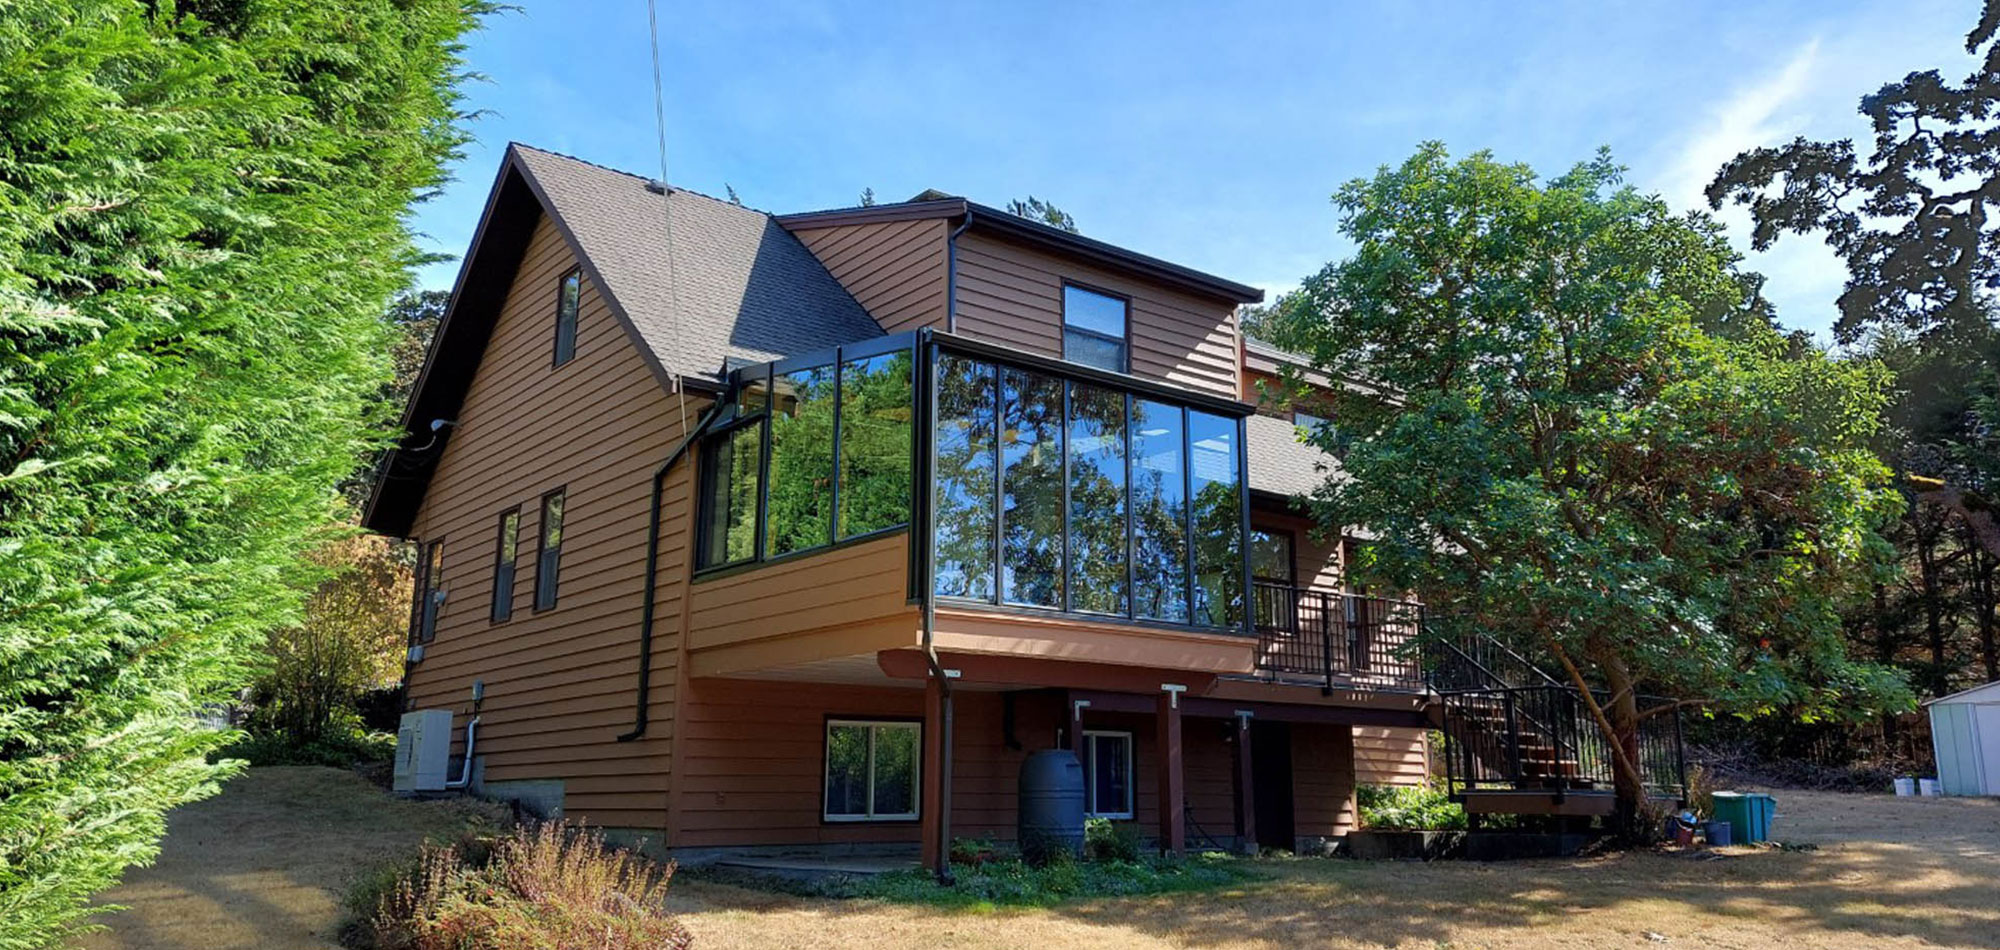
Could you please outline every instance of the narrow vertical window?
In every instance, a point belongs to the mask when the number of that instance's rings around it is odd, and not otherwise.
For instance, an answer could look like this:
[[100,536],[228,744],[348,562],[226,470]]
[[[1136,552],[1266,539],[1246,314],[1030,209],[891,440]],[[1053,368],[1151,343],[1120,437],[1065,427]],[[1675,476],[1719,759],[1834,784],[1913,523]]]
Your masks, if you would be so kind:
[[754,421],[722,433],[708,441],[703,447],[700,567],[719,567],[749,560],[756,555],[756,522],[763,434],[762,423]]
[[1125,394],[1078,383],[1070,384],[1068,447],[1069,471],[1068,556],[1069,610],[1124,615],[1127,611],[1127,547]]
[[496,623],[510,620],[512,611],[518,543],[519,511],[517,507],[504,512],[499,519],[496,544],[490,619]]
[[1001,368],[1001,416],[1004,422],[1000,433],[1002,548],[1001,571],[1003,600],[1008,603],[1055,608],[1062,604],[1063,493],[1063,381],[1029,371]]
[[559,367],[574,357],[580,304],[581,275],[579,269],[572,269],[560,278],[555,325],[555,337],[553,365]]
[[1183,410],[1176,406],[1134,398],[1130,428],[1133,589],[1134,614],[1139,618],[1183,623],[1189,620],[1187,506]]
[[1128,305],[1126,300],[1071,285],[1063,287],[1064,359],[1105,370],[1122,373],[1128,371]]
[[1133,740],[1130,732],[1086,731],[1084,755],[1086,774],[1086,815],[1095,818],[1130,819],[1134,816],[1133,799]]
[[830,545],[833,531],[834,429],[836,367],[827,365],[776,375],[773,386],[766,504],[765,555],[769,557]]
[[941,354],[936,363],[935,525],[936,590],[939,595],[992,602],[996,591],[994,553],[997,418],[995,369],[992,365]]
[[434,639],[437,619],[446,595],[442,587],[443,540],[434,540],[423,548],[416,567],[415,582],[415,595],[412,612],[411,644],[429,643]]
[[1217,627],[1235,627],[1243,621],[1243,574],[1242,501],[1238,451],[1240,420],[1192,410],[1188,414],[1191,520],[1193,527],[1195,611],[1194,623]]
[[539,546],[536,566],[535,607],[537,611],[550,609],[556,606],[558,599],[559,567],[563,536],[564,490],[558,489],[543,496],[540,509]]

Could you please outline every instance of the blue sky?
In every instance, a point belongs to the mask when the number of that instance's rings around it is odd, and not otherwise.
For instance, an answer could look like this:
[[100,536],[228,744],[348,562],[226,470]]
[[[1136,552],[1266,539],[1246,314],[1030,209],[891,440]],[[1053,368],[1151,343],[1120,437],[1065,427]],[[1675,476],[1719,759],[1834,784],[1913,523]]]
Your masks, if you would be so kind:
[[[1032,193],[1061,205],[1089,235],[1276,292],[1344,254],[1329,196],[1343,182],[1405,158],[1419,141],[1439,138],[1460,154],[1483,147],[1552,175],[1608,144],[1638,186],[1691,209],[1717,166],[1743,148],[1808,136],[1866,136],[1857,98],[1912,69],[1942,67],[1954,82],[1971,69],[1961,44],[1978,11],[1974,0],[1893,2],[1457,3],[962,3],[660,2],[670,173],[675,184],[719,196],[732,185],[746,204],[778,213],[853,205],[864,186],[887,202],[933,187],[995,205]],[[424,246],[453,256],[465,251],[504,144],[513,139],[646,175],[658,172],[645,0],[527,1],[470,38],[469,65],[488,79],[471,87],[468,106],[485,111],[454,183],[415,216]],[[1766,273],[1783,322],[1825,334],[1843,271],[1815,239],[1792,239],[1750,263]],[[449,287],[454,262],[425,269],[425,286]],[[1747,251],[1747,223],[1725,213],[1740,247]]]

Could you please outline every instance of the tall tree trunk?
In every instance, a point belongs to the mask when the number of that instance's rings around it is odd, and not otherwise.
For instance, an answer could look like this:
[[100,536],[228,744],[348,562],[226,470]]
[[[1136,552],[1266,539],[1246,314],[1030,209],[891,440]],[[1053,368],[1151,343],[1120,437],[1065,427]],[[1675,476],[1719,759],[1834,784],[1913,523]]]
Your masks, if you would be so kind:
[[1985,682],[2000,681],[2000,633],[2000,604],[1996,604],[1996,573],[2000,573],[2000,556],[1989,553],[1981,546],[1969,526],[1965,529],[1962,541],[1968,551],[1971,563],[1969,588],[1978,631]]
[[1923,522],[1924,512],[1920,509],[1912,509],[1911,516],[1914,520],[1914,552],[1918,560],[1920,595],[1925,621],[1925,630],[1931,658],[1927,687],[1933,697],[1946,695],[1948,682],[1944,619],[1943,566],[1939,563],[1937,546],[1942,534],[1942,524],[1934,525],[1928,530]]
[[1616,811],[1613,819],[1615,832],[1628,840],[1637,840],[1645,801],[1644,777],[1639,770],[1640,759],[1638,698],[1633,678],[1624,658],[1604,641],[1593,639],[1590,644],[1591,658],[1603,675],[1611,699],[1603,710],[1611,728],[1606,738],[1616,750],[1612,757]]
[[[1873,602],[1874,647],[1876,661],[1886,667],[1893,665],[1896,653],[1895,636],[1890,624],[1887,602],[1887,585],[1879,581],[1872,584]],[[1880,720],[1885,747],[1893,748],[1896,742],[1898,729],[1896,713],[1886,711],[1881,714]]]

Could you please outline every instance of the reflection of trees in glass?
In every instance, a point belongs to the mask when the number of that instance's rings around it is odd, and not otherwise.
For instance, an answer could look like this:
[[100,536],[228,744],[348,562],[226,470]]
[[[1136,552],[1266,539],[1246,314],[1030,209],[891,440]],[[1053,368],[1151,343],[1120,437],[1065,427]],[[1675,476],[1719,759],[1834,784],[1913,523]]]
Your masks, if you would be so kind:
[[831,365],[790,372],[775,379],[774,413],[770,420],[771,440],[767,510],[766,552],[769,557],[826,545],[831,542],[835,373]]
[[1187,586],[1186,491],[1182,458],[1183,434],[1182,409],[1167,404],[1134,399],[1130,424],[1132,449],[1133,591],[1135,616],[1183,623],[1188,619]]
[[912,355],[906,350],[847,362],[842,369],[840,431],[840,488],[839,537],[846,538],[907,523],[909,519],[912,463]]
[[1039,374],[1002,367],[1001,481],[1003,520],[1002,557],[1003,597],[1007,602],[1041,606],[1060,606],[1062,587],[1062,381]]
[[827,742],[826,810],[828,815],[864,815],[868,813],[867,798],[869,727],[857,725],[834,725],[828,727]]
[[1188,415],[1195,555],[1195,622],[1215,626],[1232,626],[1242,622],[1242,558],[1240,482],[1237,447],[1238,420],[1191,410]]
[[936,360],[936,521],[935,546],[937,594],[991,601],[994,595],[994,452],[996,432],[995,381],[993,366],[942,354]]
[[756,512],[762,429],[760,424],[752,423],[709,443],[704,482],[709,496],[703,502],[708,514],[706,534],[702,541],[701,562],[702,566],[715,566],[749,559],[755,555]]
[[1068,447],[1070,466],[1069,557],[1070,609],[1122,614],[1126,611],[1126,592],[1125,403],[1124,394],[1080,384],[1071,384]]
[[876,815],[902,815],[916,812],[916,766],[918,743],[918,729],[914,727],[879,726],[875,728],[873,774],[874,784],[872,813]]

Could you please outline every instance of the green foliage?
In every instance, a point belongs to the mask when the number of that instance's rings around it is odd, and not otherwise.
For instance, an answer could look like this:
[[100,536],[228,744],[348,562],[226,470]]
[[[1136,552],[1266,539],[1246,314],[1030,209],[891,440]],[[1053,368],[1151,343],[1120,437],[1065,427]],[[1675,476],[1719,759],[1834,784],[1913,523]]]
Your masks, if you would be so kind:
[[1419,830],[1426,831],[1465,830],[1467,826],[1466,814],[1459,804],[1450,800],[1449,794],[1444,788],[1426,784],[1417,786],[1384,786],[1362,785],[1357,790],[1357,804],[1362,828],[1373,830]]
[[345,507],[336,489],[375,448],[387,409],[377,396],[390,377],[384,307],[417,259],[402,221],[411,201],[436,187],[463,134],[457,127],[458,40],[485,9],[477,0],[358,0],[337,4],[269,0],[188,7],[128,0],[22,0],[0,15],[0,949],[52,946],[84,915],[83,900],[155,853],[164,810],[211,792],[232,767],[204,760],[231,735],[199,728],[193,714],[245,685],[269,627],[295,622],[319,571],[301,558]]
[[1988,328],[1991,291],[2000,279],[2000,120],[2000,0],[1988,0],[1964,45],[1976,64],[1961,86],[1945,82],[1939,70],[1914,72],[1862,98],[1859,111],[1870,120],[1874,151],[1860,159],[1852,140],[1810,141],[1801,137],[1782,147],[1746,150],[1721,168],[1706,193],[1713,208],[1731,202],[1748,207],[1754,220],[1753,246],[1766,250],[1784,233],[1819,233],[1848,266],[1850,278],[1838,302],[1842,314],[1834,329],[1841,342],[1855,342],[1871,327],[1893,327],[1950,337]]
[[1120,823],[1107,818],[1087,818],[1085,824],[1085,837],[1084,852],[1086,859],[1093,861],[1114,861],[1133,862],[1140,860],[1143,850],[1141,840],[1136,824],[1130,822]]
[[[1438,636],[1488,633],[1531,655],[1552,656],[1621,697],[1609,711],[1616,748],[1627,748],[1643,715],[1635,689],[1685,697],[1749,716],[1781,709],[1809,719],[1908,706],[1901,678],[1845,655],[1839,611],[1888,553],[1878,531],[1901,507],[1872,451],[1886,381],[1879,365],[1802,351],[1754,318],[1759,306],[1716,225],[1620,186],[1620,169],[1604,154],[1545,184],[1526,167],[1499,163],[1483,152],[1457,162],[1431,143],[1402,165],[1344,186],[1335,199],[1356,252],[1305,281],[1296,331],[1284,342],[1324,370],[1361,378],[1397,394],[1390,401],[1344,392],[1337,406],[1345,478],[1329,479],[1309,502],[1320,525],[1366,528],[1378,537],[1356,565],[1363,579],[1427,599]],[[1622,796],[1636,807],[1638,778],[1628,755],[1616,755]],[[1334,434],[1313,436],[1331,451]]]
[[311,765],[346,768],[369,763],[388,762],[395,754],[396,737],[393,733],[367,731],[352,714],[339,717],[315,739],[298,741],[282,732],[247,732],[210,758],[240,760],[251,766],[288,766]]
[[1008,213],[1059,229],[1071,233],[1080,232],[1073,217],[1053,204],[1032,196],[1026,198],[1010,201],[1006,209]]
[[400,555],[400,547],[382,538],[361,536],[340,539],[313,552],[310,560],[328,574],[308,597],[300,623],[268,631],[264,647],[269,661],[261,668],[249,693],[251,711],[245,726],[254,734],[306,749],[315,745],[350,746],[362,738],[355,703],[365,691],[394,684],[402,671],[412,571]]
[[917,870],[894,872],[830,885],[825,891],[831,896],[862,897],[963,908],[1002,906],[1048,906],[1077,899],[1181,892],[1225,887],[1253,879],[1253,873],[1240,861],[1219,853],[1207,853],[1186,859],[1116,860],[1093,861],[1057,860],[1038,868],[1017,860],[992,862],[976,866],[954,868],[956,879],[952,886],[940,885],[930,872]]
[[349,909],[373,912],[350,936],[351,941],[377,950],[510,950],[527,947],[588,947],[606,950],[676,950],[692,945],[691,935],[662,905],[675,867],[657,865],[626,851],[606,847],[601,836],[554,822],[519,829],[487,846],[428,847],[415,865],[364,878],[349,899]]

